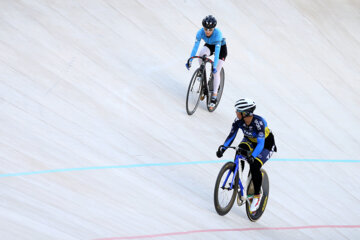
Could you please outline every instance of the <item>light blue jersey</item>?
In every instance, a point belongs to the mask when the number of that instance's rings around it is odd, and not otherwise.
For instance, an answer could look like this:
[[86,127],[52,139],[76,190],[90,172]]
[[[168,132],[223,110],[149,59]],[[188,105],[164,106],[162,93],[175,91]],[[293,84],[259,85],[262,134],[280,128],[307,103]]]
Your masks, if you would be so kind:
[[197,32],[195,44],[191,53],[191,57],[195,56],[198,50],[201,39],[205,41],[207,44],[211,45],[215,45],[214,62],[213,67],[216,68],[218,63],[220,50],[222,46],[226,44],[225,37],[224,39],[221,32],[219,29],[215,28],[211,36],[209,37],[207,37],[203,28],[202,28]]

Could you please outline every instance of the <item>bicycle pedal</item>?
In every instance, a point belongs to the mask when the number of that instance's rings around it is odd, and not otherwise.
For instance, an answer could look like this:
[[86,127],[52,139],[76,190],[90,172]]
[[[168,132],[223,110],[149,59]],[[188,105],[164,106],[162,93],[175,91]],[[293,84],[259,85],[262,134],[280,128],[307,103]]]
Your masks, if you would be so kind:
[[246,201],[246,198],[242,197],[244,196],[239,196],[238,194],[237,199],[237,204],[238,206],[242,206]]

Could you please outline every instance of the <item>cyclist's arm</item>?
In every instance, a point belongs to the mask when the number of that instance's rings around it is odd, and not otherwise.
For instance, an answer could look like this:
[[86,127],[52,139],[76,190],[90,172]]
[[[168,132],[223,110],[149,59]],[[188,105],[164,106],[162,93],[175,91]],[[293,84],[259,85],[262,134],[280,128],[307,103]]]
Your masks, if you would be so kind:
[[257,145],[254,150],[252,154],[251,155],[255,158],[261,153],[264,148],[265,141],[265,137],[257,137]]
[[221,42],[217,42],[215,45],[214,61],[213,67],[214,69],[216,68],[218,63],[219,57],[221,46]]
[[223,39],[222,34],[220,30],[217,30],[216,33],[215,40],[215,44],[214,61],[213,68],[216,68],[219,60],[219,56],[221,48],[221,44],[222,40]]
[[[230,146],[234,140],[237,134],[239,128],[237,124],[236,125],[236,120],[237,120],[236,118],[233,124],[232,123],[232,128],[230,133],[226,139],[223,145],[226,147]],[[224,151],[227,148],[223,148]]]
[[252,154],[253,157],[255,158],[261,153],[264,148],[265,140],[265,129],[266,125],[264,122],[257,119],[253,121],[255,122],[257,133],[257,144]]
[[201,38],[201,29],[200,29],[197,34],[196,37],[195,43],[190,57],[194,57],[196,54],[198,50],[200,44]]

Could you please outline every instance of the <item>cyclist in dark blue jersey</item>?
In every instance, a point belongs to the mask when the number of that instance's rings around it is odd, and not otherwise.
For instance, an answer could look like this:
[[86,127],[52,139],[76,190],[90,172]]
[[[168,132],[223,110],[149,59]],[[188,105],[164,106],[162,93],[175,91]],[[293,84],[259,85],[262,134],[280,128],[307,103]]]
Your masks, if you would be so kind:
[[[205,45],[203,47],[200,51],[199,56],[205,55],[210,56],[214,53],[214,61],[213,68],[212,72],[214,77],[213,86],[213,91],[211,99],[209,106],[211,108],[215,107],[217,100],[217,93],[220,83],[220,73],[225,60],[227,55],[227,48],[225,40],[222,35],[222,33],[219,29],[215,28],[217,24],[217,20],[211,15],[204,17],[202,23],[203,27],[197,32],[196,37],[195,43],[193,49],[191,53],[191,57],[195,56],[198,50],[200,43],[201,39],[205,41]],[[186,66],[189,70],[190,65],[186,64]],[[200,64],[203,62],[200,58]],[[190,62],[191,65],[191,59]]]
[[[257,210],[261,202],[262,192],[260,191],[262,182],[262,175],[260,169],[265,162],[270,159],[272,153],[277,151],[275,143],[274,136],[268,127],[265,119],[260,116],[253,114],[256,107],[256,105],[254,101],[250,99],[240,99],[235,104],[237,118],[233,122],[231,131],[225,141],[224,146],[227,147],[231,145],[235,138],[239,129],[243,130],[244,137],[239,145],[240,146],[251,151],[251,155],[246,158],[250,166],[250,173],[251,171],[254,187],[254,196],[248,196],[248,198],[254,198],[249,211],[253,212]],[[220,159],[227,148],[220,148],[216,154]]]

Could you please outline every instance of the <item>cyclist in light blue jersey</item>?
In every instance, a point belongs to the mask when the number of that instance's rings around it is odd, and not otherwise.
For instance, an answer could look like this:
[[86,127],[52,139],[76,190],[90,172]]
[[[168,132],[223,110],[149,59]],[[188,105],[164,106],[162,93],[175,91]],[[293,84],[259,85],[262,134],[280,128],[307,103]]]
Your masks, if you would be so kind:
[[[203,27],[197,32],[196,37],[195,43],[193,49],[191,53],[191,57],[195,56],[198,50],[201,40],[205,40],[205,44],[200,51],[199,56],[204,56],[202,55],[210,56],[214,54],[214,62],[212,72],[214,77],[213,86],[213,91],[209,107],[214,108],[216,104],[217,100],[217,93],[220,83],[220,73],[227,55],[227,48],[225,38],[223,38],[222,33],[219,29],[215,28],[217,24],[217,20],[211,15],[204,17],[202,23]],[[186,64],[186,66],[189,70],[190,65]],[[201,58],[198,62],[202,63]],[[191,65],[191,59],[190,62]]]

